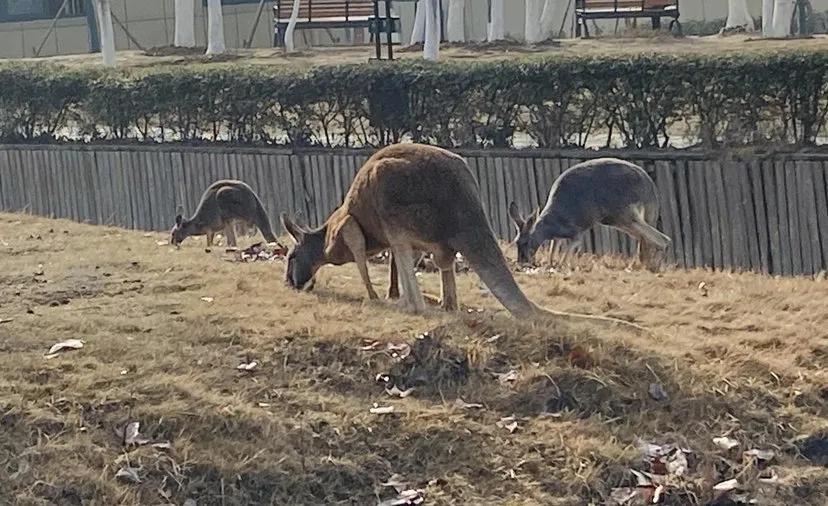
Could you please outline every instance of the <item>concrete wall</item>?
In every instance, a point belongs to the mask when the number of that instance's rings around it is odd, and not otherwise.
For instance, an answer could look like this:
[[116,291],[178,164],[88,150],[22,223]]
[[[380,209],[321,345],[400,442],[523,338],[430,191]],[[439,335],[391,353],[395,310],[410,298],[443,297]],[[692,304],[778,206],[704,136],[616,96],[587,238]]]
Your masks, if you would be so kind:
[[[174,0],[111,0],[113,13],[145,48],[171,45],[174,37]],[[33,57],[35,50],[47,32],[51,19],[25,22],[0,23],[0,58]],[[88,51],[87,32],[85,18],[59,19],[56,29],[40,53],[44,56],[83,53]],[[241,47],[244,38],[248,37],[257,9],[257,3],[224,6],[225,36],[227,45],[232,48]],[[254,47],[270,47],[272,39],[272,13],[269,7],[264,11],[254,38]],[[200,0],[196,0],[196,43],[201,46],[206,46],[206,11]],[[114,24],[117,50],[137,49],[120,27]]]
[[[171,45],[174,33],[174,0],[112,0],[113,13],[123,22],[138,41],[147,48]],[[25,22],[0,23],[0,58],[31,57],[46,33],[51,20]],[[87,52],[87,35],[84,17],[59,20],[55,31],[45,45],[41,54],[45,56]],[[252,25],[257,7],[256,3],[224,6],[226,44],[231,48],[241,47]],[[726,17],[728,0],[682,0],[681,4],[682,20],[705,19],[709,20]],[[481,40],[485,38],[488,13],[488,0],[466,0],[466,33],[470,40]],[[523,34],[525,0],[508,0],[506,16],[506,32],[510,37],[521,39]],[[270,47],[272,40],[272,2],[268,1],[253,41],[253,47]],[[413,2],[396,1],[395,9],[402,18],[403,28],[402,41],[409,41],[414,8]],[[329,45],[332,41],[326,32],[317,30],[313,33],[297,33],[297,45],[301,47],[306,42],[313,45]],[[196,27],[197,43],[202,46],[206,45],[206,12],[198,0],[196,6]],[[117,50],[136,49],[116,24],[115,29]],[[811,0],[815,11],[828,10],[828,0]],[[753,15],[758,16],[761,10],[761,0],[748,0]],[[563,23],[565,37],[571,34],[572,24],[571,13]],[[344,31],[332,32],[339,40],[346,40]],[[444,0],[445,8],[450,0]]]

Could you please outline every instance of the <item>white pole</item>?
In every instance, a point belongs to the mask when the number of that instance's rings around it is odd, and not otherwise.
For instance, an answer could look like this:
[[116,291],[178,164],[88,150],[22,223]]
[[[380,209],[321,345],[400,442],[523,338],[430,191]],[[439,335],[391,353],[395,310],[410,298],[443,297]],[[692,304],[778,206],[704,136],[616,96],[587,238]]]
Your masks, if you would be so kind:
[[435,61],[438,60],[440,40],[440,12],[438,0],[421,0],[425,7],[425,29],[424,52],[424,59]]
[[424,4],[425,0],[421,0],[416,5],[416,9],[410,44],[413,45],[419,43],[423,43],[425,38],[425,13],[426,9]]
[[504,0],[491,0],[491,9],[490,16],[491,20],[488,27],[487,39],[489,42],[501,40],[505,39],[504,16]]
[[791,23],[795,8],[795,0],[776,0],[774,5],[773,20],[771,28],[772,35],[775,37],[787,37],[791,35]]
[[110,0],[98,0],[98,19],[100,27],[101,43],[102,58],[104,66],[110,66],[114,67],[116,64],[116,53],[114,41],[114,33],[112,21],[111,8]]
[[771,36],[771,29],[773,21],[774,7],[774,0],[763,0],[762,7],[762,34],[765,38]]
[[207,4],[208,14],[208,42],[206,55],[223,54],[226,50],[224,36],[223,15],[222,13],[221,0],[208,0]]
[[525,40],[527,44],[535,44],[542,41],[544,37],[542,33],[541,20],[544,4],[544,0],[526,0],[525,17]]
[[175,24],[174,45],[178,47],[195,47],[195,28],[194,30],[195,19],[194,0],[175,0]]
[[[290,19],[285,34],[285,48],[288,53],[292,53],[295,49],[294,42],[294,32],[298,17],[300,5],[300,0],[294,0]],[[375,35],[379,37],[379,34]]]
[[465,42],[464,18],[465,0],[450,0],[447,19],[447,37],[449,42]]

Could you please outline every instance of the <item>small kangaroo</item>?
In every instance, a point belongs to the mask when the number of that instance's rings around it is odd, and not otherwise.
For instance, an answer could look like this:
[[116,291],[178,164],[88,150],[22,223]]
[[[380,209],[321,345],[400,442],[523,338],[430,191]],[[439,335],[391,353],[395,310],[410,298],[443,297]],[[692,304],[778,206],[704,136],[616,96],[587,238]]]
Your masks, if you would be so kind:
[[274,234],[265,210],[259,198],[249,185],[239,180],[220,180],[213,183],[204,193],[193,216],[189,219],[184,219],[180,214],[175,217],[175,224],[172,228],[170,242],[176,246],[189,236],[206,235],[207,247],[211,247],[216,233],[223,232],[229,247],[236,247],[236,226],[241,225],[240,230],[255,227],[259,229],[267,242],[279,244]]
[[653,271],[658,270],[666,250],[673,241],[654,227],[660,210],[655,184],[642,168],[629,162],[613,158],[600,158],[576,164],[561,174],[552,185],[547,202],[543,210],[525,218],[521,216],[515,203],[511,202],[508,211],[518,230],[517,243],[519,263],[530,263],[540,245],[551,239],[554,243],[550,249],[550,263],[555,250],[559,248],[561,238],[569,240],[570,244],[561,263],[566,262],[568,256],[582,244],[584,232],[598,223],[616,228],[637,239],[639,261]]
[[444,149],[416,144],[397,144],[380,149],[360,168],[341,206],[333,212],[322,226],[311,230],[297,225],[284,213],[281,217],[283,225],[295,242],[287,257],[286,282],[295,289],[310,289],[317,269],[326,264],[340,265],[355,262],[370,299],[378,299],[369,276],[367,261],[369,257],[390,248],[392,254],[389,293],[392,298],[399,278],[402,307],[413,312],[425,311],[425,302],[414,273],[414,250],[430,252],[441,273],[441,306],[447,310],[456,310],[455,255],[460,252],[496,298],[515,316],[525,316],[544,311],[527,299],[514,280],[479,200],[477,182],[462,158]]

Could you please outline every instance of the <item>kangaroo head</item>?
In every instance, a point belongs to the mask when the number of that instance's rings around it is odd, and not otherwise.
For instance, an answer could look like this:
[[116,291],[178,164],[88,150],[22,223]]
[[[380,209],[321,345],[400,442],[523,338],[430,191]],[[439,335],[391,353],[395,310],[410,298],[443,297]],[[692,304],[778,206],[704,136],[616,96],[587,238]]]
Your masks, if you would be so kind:
[[190,229],[190,222],[184,219],[180,213],[175,218],[175,223],[171,230],[170,243],[178,247],[189,235],[193,235]]
[[517,231],[517,235],[514,241],[517,247],[518,253],[518,262],[521,264],[528,264],[532,262],[536,251],[540,245],[535,239],[533,232],[539,213],[537,209],[529,216],[523,217],[520,213],[515,202],[511,202],[508,209],[508,212],[516,227]]
[[295,243],[289,250],[287,256],[287,263],[285,275],[285,281],[293,288],[299,290],[312,290],[315,272],[324,264],[324,258],[326,227],[322,227],[316,230],[311,230],[303,227],[294,222],[286,213],[282,213],[280,217],[283,226]]

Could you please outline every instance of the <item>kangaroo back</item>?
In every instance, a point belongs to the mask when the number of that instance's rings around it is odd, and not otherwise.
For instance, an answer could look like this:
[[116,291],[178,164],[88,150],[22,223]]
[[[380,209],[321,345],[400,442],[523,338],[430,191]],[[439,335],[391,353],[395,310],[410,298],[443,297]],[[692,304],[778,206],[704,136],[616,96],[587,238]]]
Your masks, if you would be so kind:
[[649,207],[655,206],[657,212],[658,201],[655,184],[641,167],[623,160],[611,158],[601,158],[577,164],[563,173],[554,183],[547,202],[541,216],[552,214],[567,222],[586,228],[597,222],[605,223],[614,217],[623,215],[632,205],[639,205]]

